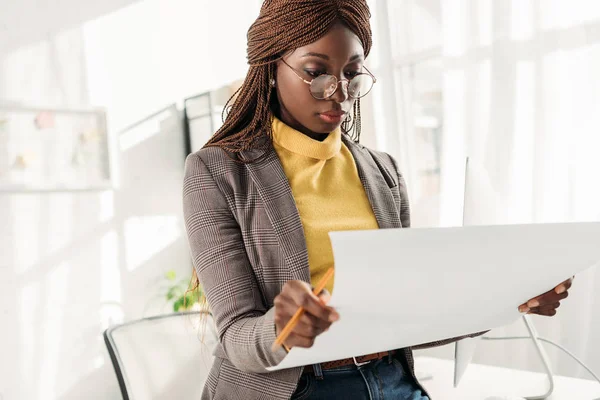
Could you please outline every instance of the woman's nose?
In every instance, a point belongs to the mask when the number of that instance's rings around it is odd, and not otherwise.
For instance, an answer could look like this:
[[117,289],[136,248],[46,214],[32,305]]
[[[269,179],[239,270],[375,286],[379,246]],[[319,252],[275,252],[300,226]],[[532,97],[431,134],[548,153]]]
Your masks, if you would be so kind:
[[338,103],[342,103],[348,99],[348,86],[349,82],[346,80],[338,80],[334,94],[330,98]]

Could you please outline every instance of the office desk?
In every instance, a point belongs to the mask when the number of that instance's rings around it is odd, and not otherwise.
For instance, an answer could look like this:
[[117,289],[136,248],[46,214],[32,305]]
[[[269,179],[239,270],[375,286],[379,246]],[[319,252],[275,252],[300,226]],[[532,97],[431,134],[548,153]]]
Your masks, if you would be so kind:
[[[547,380],[545,374],[477,364],[470,364],[457,389],[453,389],[453,361],[428,357],[416,357],[416,371],[418,376],[431,375],[431,379],[421,381],[434,400],[483,400],[491,396],[533,396],[543,394],[547,387]],[[591,400],[600,399],[600,383],[592,380],[555,376],[555,388],[553,394],[546,400]]]

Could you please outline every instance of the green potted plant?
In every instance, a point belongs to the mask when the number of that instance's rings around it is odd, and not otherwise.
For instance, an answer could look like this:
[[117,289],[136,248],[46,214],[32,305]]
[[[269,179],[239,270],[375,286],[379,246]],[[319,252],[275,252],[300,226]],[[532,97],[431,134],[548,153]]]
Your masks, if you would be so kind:
[[198,310],[202,309],[203,293],[201,288],[199,285],[196,289],[190,288],[190,278],[177,279],[177,275],[174,270],[170,270],[165,273],[165,276],[167,283],[165,297],[167,302],[172,303],[173,312],[180,312]]

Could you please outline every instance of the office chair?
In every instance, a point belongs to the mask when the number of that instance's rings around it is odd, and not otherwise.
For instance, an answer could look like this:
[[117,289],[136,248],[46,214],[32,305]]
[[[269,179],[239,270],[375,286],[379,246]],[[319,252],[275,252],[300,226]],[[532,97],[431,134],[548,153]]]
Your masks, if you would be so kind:
[[205,314],[206,323],[201,325],[201,312],[187,312],[147,318],[108,328],[104,333],[104,338],[124,400],[157,399],[200,398],[205,381],[213,361],[212,352],[219,340],[211,314]]

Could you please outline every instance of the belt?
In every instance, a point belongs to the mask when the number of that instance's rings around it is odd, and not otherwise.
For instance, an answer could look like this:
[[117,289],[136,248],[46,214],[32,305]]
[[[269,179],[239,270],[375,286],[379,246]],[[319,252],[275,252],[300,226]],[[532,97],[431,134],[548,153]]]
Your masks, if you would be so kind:
[[[372,361],[376,360],[380,360],[389,355],[394,355],[396,352],[396,350],[389,351],[369,354],[361,356],[348,358],[334,361],[326,362],[320,364],[322,369],[325,370],[352,365],[359,367],[368,364]],[[312,365],[308,365],[304,367],[303,374],[309,374],[314,373],[314,369]]]

